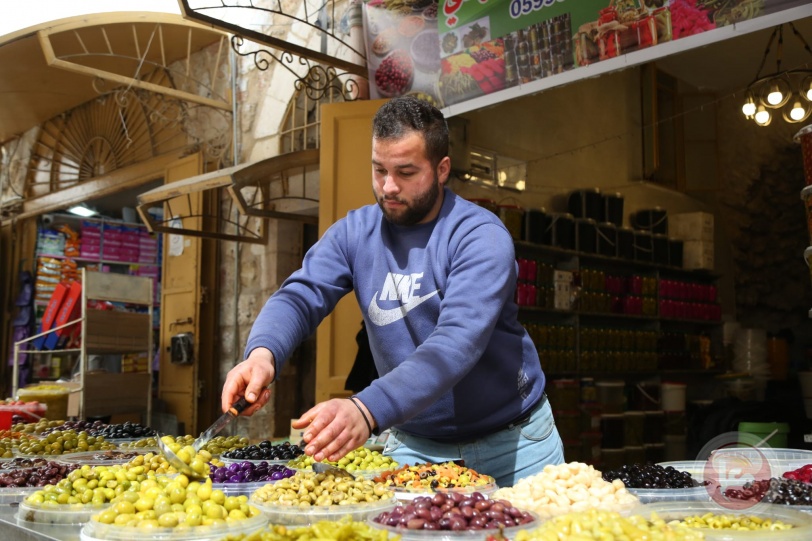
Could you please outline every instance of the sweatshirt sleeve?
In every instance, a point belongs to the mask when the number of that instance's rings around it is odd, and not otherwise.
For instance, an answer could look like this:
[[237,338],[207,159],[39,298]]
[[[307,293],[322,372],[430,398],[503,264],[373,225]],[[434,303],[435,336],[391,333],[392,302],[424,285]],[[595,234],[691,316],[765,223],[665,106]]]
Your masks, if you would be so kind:
[[466,234],[451,255],[450,270],[437,324],[433,332],[408,358],[389,373],[377,379],[358,395],[374,416],[380,430],[403,423],[435,402],[465,376],[480,360],[489,343],[495,327],[507,303],[512,301],[516,285],[516,264],[513,243],[507,231],[498,224],[482,224]]
[[341,220],[328,229],[319,241],[307,252],[301,269],[293,273],[265,303],[251,329],[245,351],[245,358],[257,347],[265,347],[273,353],[278,374],[284,363],[300,343],[314,332],[319,324],[334,308],[338,301],[352,289],[352,271],[347,251],[346,220]]

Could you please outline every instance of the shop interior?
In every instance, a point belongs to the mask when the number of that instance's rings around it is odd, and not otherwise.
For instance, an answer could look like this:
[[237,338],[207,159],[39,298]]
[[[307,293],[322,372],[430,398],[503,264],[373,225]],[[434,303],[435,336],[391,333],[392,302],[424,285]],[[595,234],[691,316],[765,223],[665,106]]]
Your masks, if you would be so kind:
[[[696,453],[715,431],[732,429],[737,422],[780,423],[785,446],[806,447],[803,436],[810,431],[796,374],[809,368],[809,311],[812,293],[803,254],[809,236],[800,191],[805,185],[800,146],[791,139],[806,123],[789,124],[779,117],[763,128],[741,114],[747,85],[758,74],[773,71],[774,49],[760,68],[772,28],[618,71],[450,117],[452,131],[464,124],[467,137],[455,140],[454,159],[467,164],[456,172],[450,187],[468,199],[486,202],[507,221],[515,219],[514,208],[521,208],[516,257],[536,264],[534,301],[522,300],[522,320],[536,335],[552,395],[562,402],[556,417],[573,454],[583,456],[586,445],[577,441],[583,425],[578,414],[581,396],[572,396],[572,382],[586,378],[595,394],[614,402],[619,391],[624,402],[607,422],[626,421],[642,428],[644,402],[654,393],[667,393],[676,400],[674,415],[647,419],[667,429],[657,442],[643,442],[639,433],[625,447],[659,446],[651,451],[676,460]],[[582,230],[574,223],[570,241],[540,236],[529,239],[533,227],[527,225],[532,210],[544,230],[573,209],[572,202],[598,193],[604,199],[620,194],[622,213],[615,229],[679,223],[679,215],[711,216],[711,229],[702,238],[681,238],[684,259],[688,242],[699,246],[691,259],[694,271],[666,260],[623,258],[617,251],[601,256],[598,245],[582,246],[575,241],[602,236],[597,221]],[[634,308],[607,304],[607,277],[622,278],[624,289],[633,276],[653,280],[655,290],[673,282],[699,285],[713,294],[702,300],[719,311],[666,317]],[[109,196],[87,200],[86,206],[98,213],[83,223],[136,228],[151,247],[162,237],[148,234],[135,211],[138,195],[162,184],[160,180]],[[807,70],[812,54],[785,24],[782,66]],[[101,258],[105,270],[127,274],[142,268],[159,284],[160,257],[143,261]],[[33,376],[43,380],[67,376],[76,368],[75,358],[33,365]],[[79,234],[84,220],[61,212],[40,217],[41,230],[67,225]],[[120,354],[94,358],[91,370],[122,371]],[[556,306],[556,272],[566,272],[568,299]],[[812,19],[792,23],[801,37],[812,40]],[[736,346],[752,348],[758,361],[736,357]],[[650,345],[630,347],[634,355],[625,355],[624,336]],[[160,285],[155,287],[154,321],[160,317]],[[505,179],[481,173],[488,166],[506,173]],[[594,345],[616,338],[621,346]],[[617,448],[617,442],[599,442],[598,447]],[[657,228],[657,234],[669,236],[674,230]],[[632,366],[620,357],[638,358]],[[564,336],[553,346],[551,335]],[[602,419],[592,420],[598,433]],[[542,267],[549,273],[541,285]]]

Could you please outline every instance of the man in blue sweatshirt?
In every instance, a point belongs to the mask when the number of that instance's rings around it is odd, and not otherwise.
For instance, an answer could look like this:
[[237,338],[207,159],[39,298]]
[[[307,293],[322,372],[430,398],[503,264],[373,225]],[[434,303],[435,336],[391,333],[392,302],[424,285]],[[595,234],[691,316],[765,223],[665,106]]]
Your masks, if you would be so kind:
[[249,336],[245,360],[230,371],[221,394],[224,411],[243,394],[252,404],[244,413],[250,415],[270,400],[268,387],[283,363],[303,339],[310,335],[344,295],[353,290],[363,314],[379,378],[351,399],[334,399],[317,404],[292,425],[304,429],[305,452],[318,460],[336,460],[365,443],[371,433],[392,429],[384,452],[402,464],[464,459],[466,466],[495,478],[499,486],[511,486],[518,480],[564,460],[563,450],[544,391],[545,379],[534,344],[517,319],[518,310],[513,298],[518,275],[511,235],[493,213],[458,197],[446,187],[450,172],[447,126],[441,111],[415,98],[402,96],[384,104],[373,120],[372,187],[377,204],[356,209],[330,227],[306,255],[301,269],[292,274],[262,308]]

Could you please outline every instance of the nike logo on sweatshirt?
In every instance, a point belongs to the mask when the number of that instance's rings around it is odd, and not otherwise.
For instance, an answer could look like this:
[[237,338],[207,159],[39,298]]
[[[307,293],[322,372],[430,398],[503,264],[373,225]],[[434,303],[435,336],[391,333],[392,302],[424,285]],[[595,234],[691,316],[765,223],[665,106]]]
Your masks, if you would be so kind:
[[[368,309],[368,316],[371,322],[378,326],[384,326],[403,319],[408,313],[427,300],[438,294],[439,289],[422,296],[416,295],[415,292],[420,289],[420,283],[423,273],[406,274],[388,273],[384,281],[384,285],[379,295],[377,291],[370,302]],[[401,306],[388,309],[383,309],[378,306],[377,300],[384,301],[391,301],[400,300]]]

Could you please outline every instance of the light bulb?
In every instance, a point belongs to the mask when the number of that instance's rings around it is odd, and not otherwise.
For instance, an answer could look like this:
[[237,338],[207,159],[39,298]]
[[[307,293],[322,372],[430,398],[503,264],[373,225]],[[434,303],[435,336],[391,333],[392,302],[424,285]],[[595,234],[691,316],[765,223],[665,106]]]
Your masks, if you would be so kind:
[[760,106],[757,113],[755,115],[755,120],[758,124],[763,125],[767,125],[771,119],[770,113],[762,106]]
[[812,84],[810,84],[810,88],[807,90],[806,97],[808,101],[812,102]]
[[747,118],[751,118],[756,112],[756,106],[754,102],[752,97],[748,97],[748,99],[742,107],[742,112]]
[[771,90],[767,97],[767,102],[771,105],[778,105],[783,100],[783,96],[781,92],[775,84]]
[[793,106],[789,114],[790,118],[795,121],[801,121],[805,115],[805,111],[801,105],[800,101],[796,101]]

